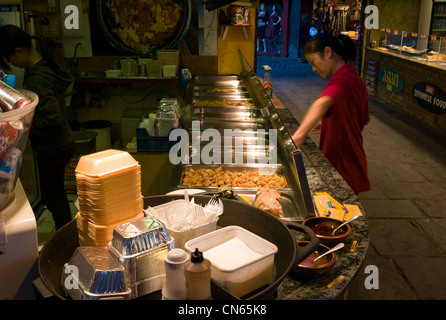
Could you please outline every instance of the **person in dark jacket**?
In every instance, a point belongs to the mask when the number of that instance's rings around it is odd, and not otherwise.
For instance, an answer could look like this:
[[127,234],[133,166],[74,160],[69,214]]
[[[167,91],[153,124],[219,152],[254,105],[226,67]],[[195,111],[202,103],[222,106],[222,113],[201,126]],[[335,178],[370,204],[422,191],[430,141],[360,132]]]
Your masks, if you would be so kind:
[[71,130],[66,115],[64,95],[73,78],[66,72],[62,71],[49,51],[49,46],[39,37],[31,36],[18,27],[11,25],[6,25],[0,28],[0,65],[5,69],[9,69],[8,63],[21,68],[25,68],[23,88],[38,94],[39,102],[35,111],[29,135],[31,146],[36,154],[42,197],[44,203],[52,214],[56,230],[72,220],[70,208],[64,186],[64,174],[65,168],[74,153],[74,142],[71,134]]

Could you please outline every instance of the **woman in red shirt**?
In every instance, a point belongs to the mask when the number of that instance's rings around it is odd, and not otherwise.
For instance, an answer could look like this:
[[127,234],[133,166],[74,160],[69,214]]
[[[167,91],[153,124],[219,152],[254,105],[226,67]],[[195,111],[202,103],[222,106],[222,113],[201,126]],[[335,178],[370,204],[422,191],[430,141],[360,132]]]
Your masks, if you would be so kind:
[[370,120],[367,89],[363,81],[356,72],[354,64],[356,53],[353,41],[347,36],[343,35],[335,36],[324,34],[320,34],[313,37],[305,44],[304,53],[307,60],[312,66],[312,70],[325,79],[333,76],[323,91],[310,107],[298,129],[292,136],[296,146],[300,146],[309,132],[320,133],[320,149],[349,185],[355,193],[369,191],[371,188],[367,173],[367,161],[363,145],[362,129]]

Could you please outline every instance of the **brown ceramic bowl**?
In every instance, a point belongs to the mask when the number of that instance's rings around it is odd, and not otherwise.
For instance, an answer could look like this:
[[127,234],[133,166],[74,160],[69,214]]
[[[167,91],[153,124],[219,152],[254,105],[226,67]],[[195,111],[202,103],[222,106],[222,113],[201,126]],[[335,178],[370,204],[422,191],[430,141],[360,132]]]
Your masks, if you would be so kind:
[[309,217],[301,223],[311,228],[321,243],[326,245],[332,247],[338,243],[344,241],[348,237],[351,232],[351,227],[347,224],[343,226],[338,230],[334,236],[330,235],[333,230],[344,222],[338,220],[326,217]]
[[[314,259],[331,249],[327,246],[319,243],[317,250],[312,253],[293,270],[293,271],[299,275],[306,276],[316,276],[321,275],[325,273],[332,268],[336,260],[336,256],[334,252],[331,253],[321,258],[314,263],[313,264]],[[298,246],[304,246],[308,244],[308,241],[297,241]]]

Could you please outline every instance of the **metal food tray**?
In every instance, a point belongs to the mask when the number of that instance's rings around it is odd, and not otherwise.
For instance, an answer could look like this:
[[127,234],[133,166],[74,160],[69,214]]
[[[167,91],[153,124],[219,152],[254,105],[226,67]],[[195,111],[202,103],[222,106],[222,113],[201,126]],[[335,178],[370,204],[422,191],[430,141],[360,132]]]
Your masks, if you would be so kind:
[[[191,187],[181,184],[185,173],[191,170],[208,169],[212,169],[214,170],[220,167],[225,171],[236,172],[241,172],[245,171],[250,172],[257,172],[261,174],[276,174],[282,176],[284,176],[288,186],[289,186],[289,182],[287,177],[284,171],[284,167],[280,164],[245,164],[241,165],[237,164],[209,164],[205,165],[189,164],[183,165],[182,166],[178,188]],[[195,188],[204,189],[214,189],[218,187],[214,186],[194,186]],[[257,187],[233,187],[234,191],[238,188],[249,189],[257,190]],[[277,188],[280,189],[286,189],[287,187],[283,188]]]
[[[270,165],[270,164],[245,164],[220,164],[198,165],[183,165],[183,169],[180,176],[179,184],[175,189],[182,189],[193,188],[205,190],[208,192],[215,192],[218,187],[212,186],[186,186],[181,183],[185,172],[189,171],[192,169],[196,170],[203,169],[215,169],[221,166],[223,170],[232,171],[251,171],[268,174],[273,174],[273,173],[284,176],[289,186],[288,178],[283,166],[279,164]],[[291,190],[288,186],[283,188],[276,188],[281,193],[281,197],[280,201],[283,207],[284,219],[293,220],[301,220],[302,216],[300,215]],[[235,194],[248,197],[253,205],[256,193],[258,188],[256,187],[231,187]]]
[[[303,221],[304,217],[300,214],[292,191],[287,188],[277,189],[280,193],[280,197],[279,201],[282,206],[283,214],[283,220],[296,221]],[[242,196],[250,199],[250,203],[249,204],[254,206],[255,199],[257,190],[249,189],[245,189],[241,188],[236,191],[234,187],[234,191],[238,196]]]
[[250,98],[250,94],[246,92],[214,92],[198,91],[194,91],[193,94],[194,97],[212,98],[217,99],[233,99],[246,98]]
[[[239,152],[233,149],[227,151],[223,147],[219,150],[223,151],[214,151],[209,155],[215,158],[219,159],[219,162],[224,163],[238,164],[240,165],[248,163],[264,163],[263,160],[266,159],[270,162],[272,160],[272,156],[270,152],[274,150],[266,146],[265,147],[259,146],[251,146],[253,147],[248,149],[244,147],[243,151]],[[192,145],[189,149],[189,153],[187,158],[184,160],[188,163],[191,163],[193,159],[198,156],[198,152]],[[200,160],[202,164],[202,148],[200,148]],[[252,161],[253,158],[254,162],[247,162]],[[229,161],[225,159],[230,159]]]
[[[253,148],[261,150],[266,150],[270,148],[268,132],[266,130],[264,135],[259,135],[259,131],[248,130],[240,131],[240,136],[232,135],[231,139],[222,137],[221,141],[220,150],[231,148],[231,151],[235,151],[235,148],[239,146],[244,148],[244,150],[248,148],[248,146],[251,151]],[[193,135],[193,131],[190,131],[189,141],[191,141],[190,146],[191,148],[195,148],[199,145],[196,142],[197,141],[201,142],[199,144],[200,149],[204,146],[209,145],[210,141],[203,140],[202,135]],[[216,143],[212,144],[215,145]]]
[[238,108],[230,107],[197,107],[199,106],[193,108],[192,115],[194,117],[219,118],[242,119],[261,118],[261,111],[253,107],[236,107]]
[[248,89],[244,86],[240,85],[240,81],[229,81],[226,86],[221,87],[213,85],[210,85],[196,86],[192,89],[195,91],[203,91],[208,92],[209,90],[220,89],[232,89],[237,91],[235,92],[246,92],[247,90]]
[[[283,218],[279,219],[283,220],[301,222],[306,218],[303,215],[299,213],[299,209],[292,191],[288,188],[281,188],[277,189],[280,193],[280,197],[279,201],[282,206],[283,214]],[[239,201],[244,201],[248,204],[254,206],[257,188],[232,188]],[[204,193],[208,194],[212,194],[217,191],[217,187],[200,187],[199,189],[205,190]],[[197,189],[197,187],[182,186],[182,187],[177,189]],[[249,203],[244,199],[242,198],[249,198]],[[197,195],[201,193],[196,193]]]
[[[260,134],[260,131],[248,130],[242,130],[238,131],[233,131],[231,139],[232,146],[240,145],[243,144],[243,146],[250,145],[256,145],[263,146],[263,144],[266,148],[269,144],[269,132],[264,130],[264,134]],[[192,130],[190,133],[189,139],[191,142],[193,138],[199,140],[201,145],[207,145],[210,141],[204,141],[201,134],[197,134],[192,137]],[[229,138],[221,137],[222,151],[225,142],[229,144]]]
[[197,76],[194,78],[194,82],[196,86],[207,86],[211,85],[216,87],[227,86],[240,86],[241,82],[238,76]]
[[233,130],[238,129],[243,130],[250,129],[254,130],[261,129],[268,129],[268,123],[263,119],[258,119],[258,118],[246,120],[242,120],[238,121],[233,119],[205,119],[197,117],[191,119],[194,121],[199,121],[200,130],[213,129],[223,132],[225,128]]
[[[250,98],[234,97],[228,97],[226,100],[221,97],[199,97],[201,98],[194,97],[192,101],[192,107],[228,107],[232,108],[247,107],[255,107],[254,101]],[[231,103],[237,103],[237,105],[231,105]]]

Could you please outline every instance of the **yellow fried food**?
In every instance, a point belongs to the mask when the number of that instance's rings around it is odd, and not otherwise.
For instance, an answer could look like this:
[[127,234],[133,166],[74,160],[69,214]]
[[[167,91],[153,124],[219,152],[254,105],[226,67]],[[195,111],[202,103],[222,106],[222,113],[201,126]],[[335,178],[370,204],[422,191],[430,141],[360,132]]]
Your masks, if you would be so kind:
[[193,106],[208,106],[212,107],[231,106],[235,106],[233,107],[240,106],[253,106],[253,104],[249,102],[245,101],[237,101],[217,100],[196,100],[194,101],[193,102]]
[[205,90],[208,92],[222,92],[227,93],[231,92],[235,92],[237,91],[233,89],[217,88],[212,88],[214,89]]
[[224,185],[231,187],[251,187],[256,188],[260,187],[273,188],[282,188],[287,187],[287,183],[285,177],[277,174],[264,174],[245,170],[241,171],[234,171],[224,170],[220,167],[213,169],[200,169],[196,170],[192,169],[184,173],[181,182],[184,186],[217,187]]

